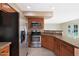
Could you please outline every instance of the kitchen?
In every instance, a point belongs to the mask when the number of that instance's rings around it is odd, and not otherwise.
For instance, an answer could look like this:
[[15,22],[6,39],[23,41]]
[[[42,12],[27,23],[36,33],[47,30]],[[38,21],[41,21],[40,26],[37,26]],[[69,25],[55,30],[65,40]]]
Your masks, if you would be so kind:
[[[10,54],[7,54],[9,57],[9,55],[12,56],[79,56],[79,15],[78,17],[79,13],[79,4],[75,4],[73,3],[69,4],[68,2],[68,4],[64,3],[8,3],[4,4],[0,4],[0,10],[1,10],[0,12],[1,16],[0,14],[0,19],[4,19],[2,21],[0,21],[0,39],[4,39],[2,40],[0,40],[1,43],[0,44],[7,42],[8,42],[9,46],[10,45],[8,49]],[[9,32],[14,34],[11,36],[7,36],[10,35],[12,34],[9,34]],[[8,20],[12,19],[12,21],[8,21]],[[6,30],[3,31],[4,27]],[[1,54],[4,56],[6,54]],[[3,33],[7,33],[8,34],[3,34]],[[2,35],[4,36],[2,38],[1,34]],[[7,21],[6,21],[5,19],[7,19]],[[11,29],[15,28],[14,29],[14,30]],[[14,33],[12,32],[13,30],[14,32]],[[16,50],[15,51],[15,52],[12,51]],[[1,33],[2,31],[2,34]]]

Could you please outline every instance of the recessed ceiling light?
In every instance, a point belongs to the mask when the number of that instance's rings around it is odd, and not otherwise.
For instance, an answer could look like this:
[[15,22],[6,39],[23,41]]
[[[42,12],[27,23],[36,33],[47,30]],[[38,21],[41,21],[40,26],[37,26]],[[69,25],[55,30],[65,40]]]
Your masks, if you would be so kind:
[[29,9],[32,7],[28,6],[26,7]]

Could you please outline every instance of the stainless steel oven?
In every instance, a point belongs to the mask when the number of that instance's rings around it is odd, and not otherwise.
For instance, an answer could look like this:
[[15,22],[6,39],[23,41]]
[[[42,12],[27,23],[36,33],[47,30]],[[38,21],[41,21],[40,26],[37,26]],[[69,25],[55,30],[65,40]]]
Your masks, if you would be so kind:
[[41,46],[41,35],[32,35],[32,47],[35,48],[40,48]]

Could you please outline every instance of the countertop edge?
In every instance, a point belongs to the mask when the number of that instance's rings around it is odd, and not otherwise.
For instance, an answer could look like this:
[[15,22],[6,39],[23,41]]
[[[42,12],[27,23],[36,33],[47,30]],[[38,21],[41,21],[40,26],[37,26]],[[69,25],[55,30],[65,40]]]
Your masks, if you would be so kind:
[[[60,40],[73,46],[74,48],[79,48],[78,46],[73,45],[73,44],[65,40],[62,40],[62,38],[58,38],[58,37],[52,34],[42,34],[42,35],[48,35],[48,36],[52,36],[59,39]],[[61,37],[63,36],[61,35]],[[59,35],[60,36],[60,35]]]

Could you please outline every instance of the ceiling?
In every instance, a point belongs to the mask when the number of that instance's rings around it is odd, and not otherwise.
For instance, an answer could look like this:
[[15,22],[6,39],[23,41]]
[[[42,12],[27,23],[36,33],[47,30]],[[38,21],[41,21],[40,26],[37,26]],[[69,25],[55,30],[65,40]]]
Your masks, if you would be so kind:
[[41,11],[48,12],[53,12],[53,16],[49,18],[50,19],[45,18],[45,23],[61,23],[73,20],[79,19],[79,4],[77,3],[16,3],[17,7],[23,12],[27,11],[31,12],[29,11],[39,11],[37,12]]
[[[52,5],[53,4],[47,3],[18,3],[17,6],[23,11],[52,11],[52,7],[51,9]],[[29,7],[30,7],[30,8],[29,9]]]

